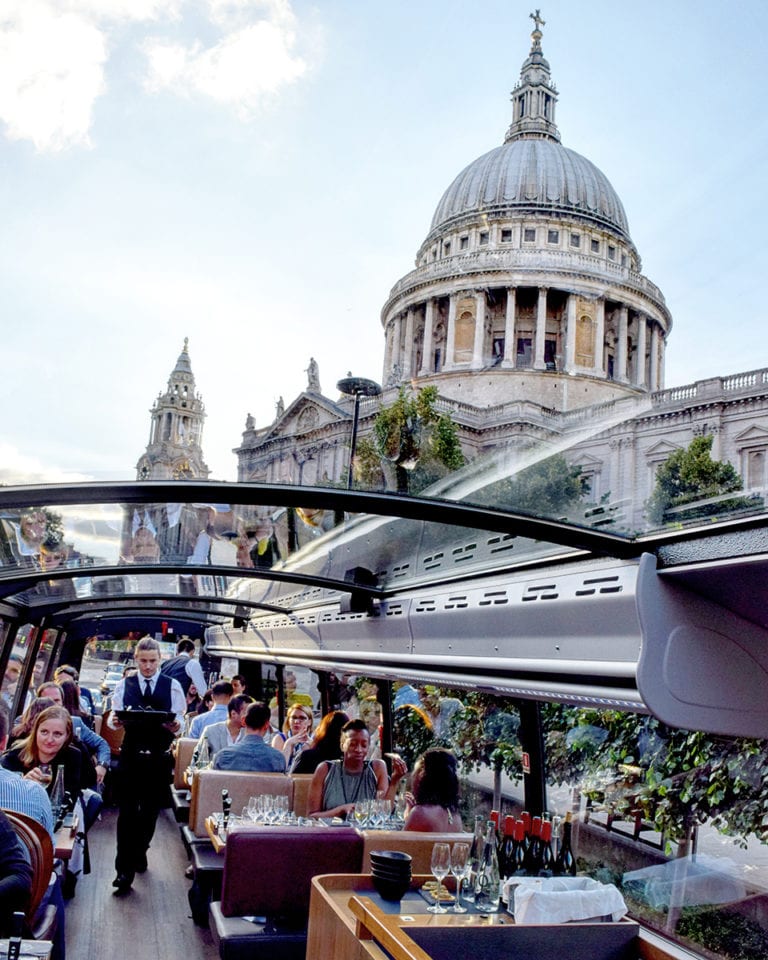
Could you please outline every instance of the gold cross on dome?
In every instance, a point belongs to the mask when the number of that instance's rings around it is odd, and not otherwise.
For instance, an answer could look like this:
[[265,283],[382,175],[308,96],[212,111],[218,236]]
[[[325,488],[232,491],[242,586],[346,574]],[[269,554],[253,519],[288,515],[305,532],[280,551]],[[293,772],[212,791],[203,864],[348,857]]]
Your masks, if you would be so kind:
[[529,16],[534,22],[536,30],[540,30],[541,26],[546,25],[546,22],[541,18],[540,13],[540,9],[536,8],[535,13],[530,13]]

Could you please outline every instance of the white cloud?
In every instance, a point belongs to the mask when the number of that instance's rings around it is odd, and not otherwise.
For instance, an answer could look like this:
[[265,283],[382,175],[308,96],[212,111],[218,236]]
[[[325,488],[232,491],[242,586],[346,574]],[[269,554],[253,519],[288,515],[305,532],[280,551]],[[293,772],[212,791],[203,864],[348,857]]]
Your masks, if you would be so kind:
[[107,55],[104,35],[95,25],[76,12],[61,12],[45,2],[24,0],[5,5],[0,13],[0,116],[11,139],[30,139],[39,150],[59,150],[78,143],[88,143],[93,104],[104,88],[103,67]]
[[92,480],[93,476],[45,464],[36,458],[22,453],[16,447],[9,443],[0,441],[0,484],[7,485],[20,485],[44,483],[71,483]]
[[[289,5],[281,0],[263,3],[252,0],[210,0],[211,19],[226,31],[217,43],[205,49],[199,43],[175,44],[157,40],[148,41],[144,46],[149,65],[148,88],[154,90],[168,89],[178,94],[202,94],[218,102],[235,107],[242,115],[248,115],[284,86],[296,80],[306,72],[306,62],[293,52],[295,41],[294,18]],[[253,15],[259,8],[266,15],[253,23]]]
[[173,23],[185,39],[178,42],[155,38],[145,38],[143,45],[150,70],[146,86],[151,90],[167,89],[182,95],[201,94],[247,115],[286,84],[294,81],[306,71],[306,63],[292,51],[295,43],[295,19],[289,0],[208,0],[204,10],[208,22],[219,34],[217,41],[206,47],[188,35],[192,24],[199,24],[200,5],[189,0],[2,0],[0,7],[0,119],[10,140],[31,140],[39,151],[57,151],[79,145],[88,145],[95,101],[106,91],[105,73],[109,44],[121,27],[142,22],[154,28]]

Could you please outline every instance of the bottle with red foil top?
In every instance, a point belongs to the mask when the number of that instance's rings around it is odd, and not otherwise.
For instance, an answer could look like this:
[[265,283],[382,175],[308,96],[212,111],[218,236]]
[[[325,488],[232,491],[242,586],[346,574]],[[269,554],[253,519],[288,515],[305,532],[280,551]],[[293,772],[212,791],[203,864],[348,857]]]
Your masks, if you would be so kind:
[[525,870],[528,875],[532,876],[536,876],[541,868],[541,832],[542,820],[539,816],[531,818],[530,842],[526,852],[525,863]]
[[525,857],[526,853],[525,832],[525,825],[524,820],[520,819],[516,821],[514,839],[515,844],[514,848],[513,865],[511,868],[513,876],[521,876],[525,875]]
[[553,852],[551,843],[552,833],[552,823],[548,820],[543,820],[541,827],[540,841],[541,843],[541,866],[539,870],[539,876],[546,877],[550,877],[554,874],[555,857]]

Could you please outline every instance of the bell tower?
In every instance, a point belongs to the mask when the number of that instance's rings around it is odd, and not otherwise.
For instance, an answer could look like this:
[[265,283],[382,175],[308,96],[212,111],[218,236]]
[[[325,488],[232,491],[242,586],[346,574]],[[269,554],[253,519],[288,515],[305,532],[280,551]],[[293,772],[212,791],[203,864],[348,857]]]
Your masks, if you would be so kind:
[[183,349],[169,378],[166,391],[158,395],[151,409],[151,425],[149,442],[137,465],[137,480],[194,479],[207,479],[210,472],[204,460],[201,445],[205,409],[200,395],[196,390],[188,350],[188,338],[184,339]]

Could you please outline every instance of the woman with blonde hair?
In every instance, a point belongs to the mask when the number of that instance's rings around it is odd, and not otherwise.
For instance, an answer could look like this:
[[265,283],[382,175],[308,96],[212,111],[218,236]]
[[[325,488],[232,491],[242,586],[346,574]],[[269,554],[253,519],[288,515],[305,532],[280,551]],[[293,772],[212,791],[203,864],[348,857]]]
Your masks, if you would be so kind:
[[63,707],[54,705],[47,708],[36,716],[29,734],[1,758],[2,765],[7,769],[20,773],[25,778],[39,783],[50,791],[59,769],[63,766],[65,790],[75,799],[81,793],[81,753],[73,744],[73,723],[69,712]]
[[311,709],[299,703],[293,703],[288,710],[282,732],[278,732],[272,739],[271,746],[276,749],[281,750],[286,760],[286,769],[290,769],[292,763],[310,740],[313,726],[313,715]]

